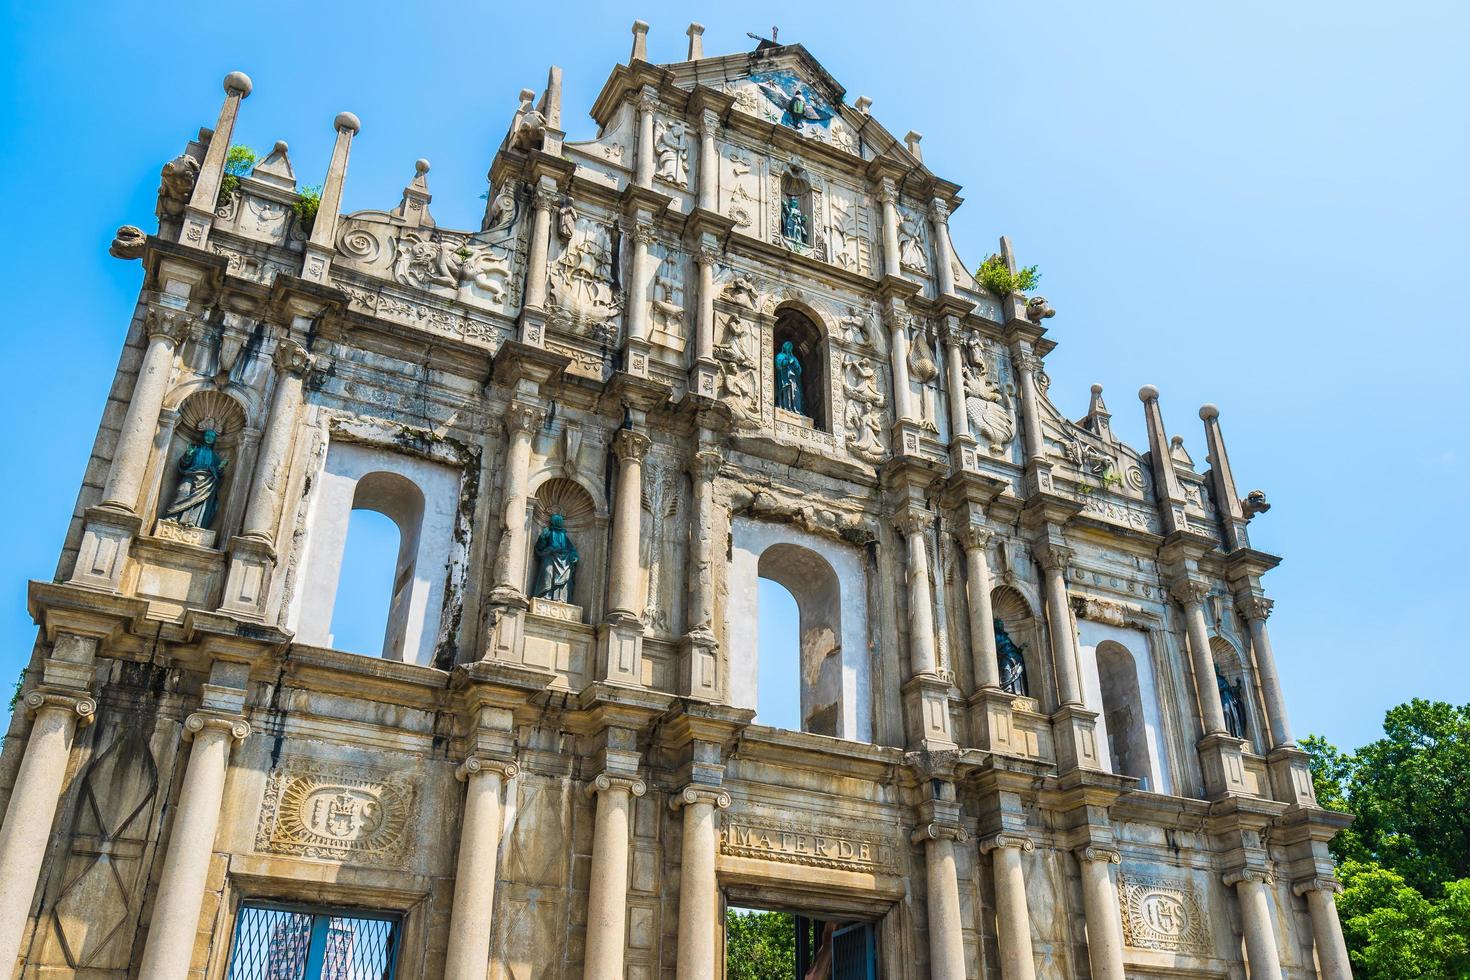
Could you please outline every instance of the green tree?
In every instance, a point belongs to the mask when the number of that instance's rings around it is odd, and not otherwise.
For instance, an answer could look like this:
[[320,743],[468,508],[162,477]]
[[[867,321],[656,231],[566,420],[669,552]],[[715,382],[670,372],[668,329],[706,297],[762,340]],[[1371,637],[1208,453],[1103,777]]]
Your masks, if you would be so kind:
[[795,949],[796,941],[794,917],[788,913],[729,909],[727,913],[726,937],[727,951],[727,980],[790,980],[796,974]]
[[1338,900],[1339,914],[1357,980],[1446,980],[1470,977],[1470,879],[1450,883],[1443,888],[1444,898],[1432,902],[1393,871],[1370,862],[1348,861],[1338,871],[1345,888]]

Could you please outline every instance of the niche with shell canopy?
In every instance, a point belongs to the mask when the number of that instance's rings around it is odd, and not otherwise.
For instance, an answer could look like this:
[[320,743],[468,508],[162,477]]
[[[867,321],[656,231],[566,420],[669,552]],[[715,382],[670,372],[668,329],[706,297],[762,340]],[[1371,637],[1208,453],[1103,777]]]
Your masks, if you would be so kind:
[[553,515],[561,515],[564,529],[578,553],[568,605],[581,609],[581,622],[597,622],[602,616],[608,519],[606,514],[600,512],[592,495],[576,481],[565,477],[551,477],[533,489],[528,546],[526,595],[533,595],[539,565],[534,546],[542,531],[549,526]]
[[992,590],[992,612],[1014,644],[1021,649],[1025,665],[1028,697],[1037,703],[1040,711],[1050,711],[1055,701],[1043,646],[1044,637],[1040,621],[1022,593],[1012,586],[1004,585]]
[[[210,548],[228,537],[228,525],[233,523],[235,508],[231,509],[232,491],[243,468],[240,458],[247,413],[235,398],[221,390],[207,389],[188,395],[180,405],[161,464],[154,507],[155,535]],[[203,451],[202,447],[207,446],[213,460]],[[195,465],[181,466],[187,460]]]

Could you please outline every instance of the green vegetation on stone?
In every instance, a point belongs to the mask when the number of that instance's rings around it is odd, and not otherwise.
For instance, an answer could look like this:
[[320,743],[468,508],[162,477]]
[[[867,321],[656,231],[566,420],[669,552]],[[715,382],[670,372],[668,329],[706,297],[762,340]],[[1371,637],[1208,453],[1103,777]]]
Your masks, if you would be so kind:
[[1014,292],[1027,292],[1034,288],[1040,280],[1040,274],[1036,265],[1026,266],[1013,273],[1001,257],[993,253],[976,272],[976,279],[985,289],[998,297],[1004,298]]

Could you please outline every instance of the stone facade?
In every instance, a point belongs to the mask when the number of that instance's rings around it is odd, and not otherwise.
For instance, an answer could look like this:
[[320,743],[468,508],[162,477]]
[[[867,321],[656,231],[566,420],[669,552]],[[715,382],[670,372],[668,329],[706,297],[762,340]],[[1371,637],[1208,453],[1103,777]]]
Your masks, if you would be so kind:
[[[898,141],[798,44],[705,58],[696,24],[685,63],[650,65],[639,23],[629,64],[616,66],[592,107],[596,139],[564,141],[560,69],[522,99],[494,162],[480,230],[437,227],[423,161],[394,209],[338,213],[357,117],[342,113],[318,213],[303,214],[285,144],[221,191],[232,127],[251,80],[230,74],[219,120],[163,169],[156,235],[123,228],[113,252],[143,263],[141,294],[54,581],[30,584],[39,637],[0,767],[0,953],[25,977],[282,977],[246,957],[344,954],[336,924],[293,953],[286,911],[252,946],[245,913],[284,904],[312,930],[314,908],[390,923],[398,978],[721,977],[724,907],[756,905],[867,926],[882,978],[1347,977],[1326,843],[1347,819],[1320,809],[1288,726],[1267,631],[1262,577],[1279,559],[1251,547],[1247,525],[1266,503],[1235,487],[1214,407],[1202,408],[1208,470],[1166,435],[1156,390],[1143,389],[1147,452],[1117,441],[1099,387],[1078,423],[1048,401],[1046,300],[986,292],[956,256],[947,227],[960,188],[924,167],[917,133]],[[349,511],[381,511],[403,534],[382,658],[331,650],[330,624]],[[786,584],[800,605],[801,733],[757,725],[756,577]],[[557,514],[580,554],[569,593],[535,596],[537,539]],[[778,407],[775,355],[788,340],[802,367],[800,411]],[[206,490],[208,521],[176,516]]]

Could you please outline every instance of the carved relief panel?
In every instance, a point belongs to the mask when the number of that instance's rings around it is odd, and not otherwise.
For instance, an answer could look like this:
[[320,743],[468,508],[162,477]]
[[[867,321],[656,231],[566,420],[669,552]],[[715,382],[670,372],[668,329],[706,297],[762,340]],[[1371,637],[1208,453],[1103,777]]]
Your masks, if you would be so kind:
[[1211,951],[1208,923],[1204,907],[1192,882],[1188,879],[1143,876],[1130,874],[1119,874],[1119,886],[1121,894],[1124,941],[1127,946],[1146,949],[1205,954]]
[[403,773],[325,761],[301,759],[285,761],[269,776],[255,840],[256,850],[328,861],[402,868],[412,841],[412,825],[418,788],[417,778]]

